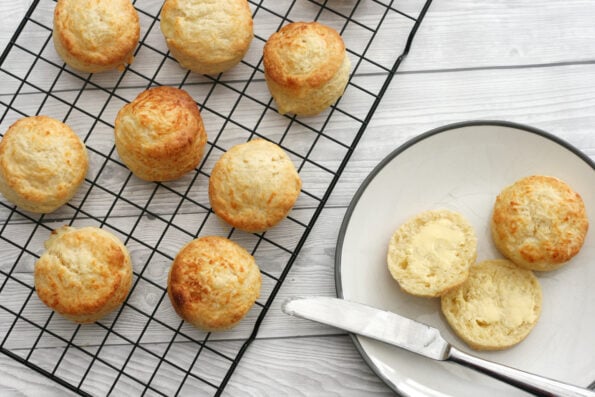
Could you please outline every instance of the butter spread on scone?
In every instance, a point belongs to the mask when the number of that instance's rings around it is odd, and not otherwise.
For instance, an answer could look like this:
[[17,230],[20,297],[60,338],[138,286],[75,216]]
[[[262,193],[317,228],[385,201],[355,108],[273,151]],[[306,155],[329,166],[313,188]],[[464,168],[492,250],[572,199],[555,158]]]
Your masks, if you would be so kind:
[[393,277],[404,291],[417,296],[434,297],[441,295],[465,281],[471,265],[475,260],[477,255],[477,240],[473,228],[461,214],[448,210],[433,210],[423,212],[410,219],[399,227],[392,236],[389,243],[387,258],[388,268]]
[[471,267],[469,278],[461,285],[444,294],[441,298],[441,307],[444,315],[449,324],[461,339],[474,349],[481,350],[499,350],[508,348],[519,343],[527,336],[537,323],[541,312],[542,296],[540,284],[537,279],[530,270],[520,268],[508,260],[501,259],[484,261]]

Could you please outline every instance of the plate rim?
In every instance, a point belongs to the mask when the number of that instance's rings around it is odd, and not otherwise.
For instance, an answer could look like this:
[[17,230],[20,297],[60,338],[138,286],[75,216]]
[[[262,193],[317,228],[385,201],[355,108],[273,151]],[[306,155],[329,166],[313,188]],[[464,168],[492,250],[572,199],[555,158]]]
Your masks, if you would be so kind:
[[[540,136],[553,142],[568,150],[582,160],[595,171],[595,162],[582,151],[564,139],[538,128],[521,123],[501,120],[471,120],[451,123],[434,128],[411,138],[392,151],[379,162],[365,178],[353,196],[348,206],[340,227],[335,248],[334,274],[336,294],[338,298],[344,298],[341,280],[341,254],[346,231],[356,206],[368,186],[386,165],[403,152],[426,139],[448,131],[467,127],[484,126],[491,126],[512,128]],[[386,377],[372,361],[370,356],[366,353],[356,334],[350,333],[350,337],[356,349],[369,368],[390,388],[397,393],[404,396],[408,395],[392,381]],[[590,384],[595,386],[595,380]]]

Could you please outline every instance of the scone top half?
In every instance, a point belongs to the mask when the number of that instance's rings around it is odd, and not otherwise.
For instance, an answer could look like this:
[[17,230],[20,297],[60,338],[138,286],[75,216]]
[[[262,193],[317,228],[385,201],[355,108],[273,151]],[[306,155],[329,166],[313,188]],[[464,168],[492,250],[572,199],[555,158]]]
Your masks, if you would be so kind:
[[54,11],[53,34],[54,44],[57,52],[69,66],[77,70],[90,73],[102,72],[112,69],[123,69],[125,65],[132,63],[134,51],[138,43],[140,35],[140,26],[138,14],[130,0],[58,0]]
[[32,116],[20,119],[10,126],[0,143],[0,192],[11,202],[28,211],[39,213],[50,213],[70,200],[84,180],[88,169],[88,157],[85,145],[75,132],[66,124],[47,116]]
[[263,60],[266,81],[270,91],[276,102],[280,113],[295,113],[299,115],[313,115],[319,113],[338,99],[342,94],[348,81],[350,66],[350,62],[347,56],[344,42],[337,31],[318,22],[295,22],[286,25],[268,39],[264,47]]
[[457,212],[444,209],[423,212],[411,218],[400,226],[393,234],[389,243],[387,257],[388,269],[393,277],[404,291],[413,295],[427,297],[435,297],[440,296],[461,284],[468,278],[469,270],[477,256],[477,239],[473,228],[463,216]]
[[472,267],[468,279],[461,285],[441,297],[441,309],[446,319],[458,336],[474,349],[481,350],[502,350],[517,344],[527,337],[538,321],[542,306],[542,291],[538,280],[531,271],[517,266],[509,260],[499,259],[480,262]]
[[533,175],[518,180],[501,191],[495,202],[491,222],[492,235],[495,243],[502,254],[520,266],[530,270],[547,271],[556,269],[569,262],[580,250],[584,243],[588,229],[588,221],[585,205],[581,196],[562,180],[551,176]]

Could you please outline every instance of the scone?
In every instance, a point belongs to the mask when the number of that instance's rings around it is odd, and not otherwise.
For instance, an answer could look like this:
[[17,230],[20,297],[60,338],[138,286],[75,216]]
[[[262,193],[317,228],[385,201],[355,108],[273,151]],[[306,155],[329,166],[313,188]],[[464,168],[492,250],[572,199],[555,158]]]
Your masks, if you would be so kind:
[[175,310],[184,320],[201,329],[209,331],[225,330],[234,326],[246,315],[260,294],[261,276],[259,269],[254,259],[246,250],[236,243],[223,237],[205,236],[191,241],[181,249],[175,258],[168,275],[168,295]]
[[95,227],[85,227],[78,229],[67,226],[63,226],[54,231],[45,243],[46,250],[36,262],[34,273],[35,290],[40,299],[49,307],[65,317],[77,323],[90,323],[98,320],[121,305],[131,289],[132,277],[132,267],[128,250],[116,236],[102,229]]
[[253,37],[253,24],[252,15],[247,0],[166,0],[162,9],[160,26],[168,47],[172,55],[182,67],[201,74],[216,74],[226,71],[240,62],[248,50]]
[[88,167],[88,156],[84,143],[66,124],[46,116],[33,116],[20,119],[10,126],[0,143],[0,191],[6,199],[25,210],[38,213],[49,213],[66,203],[71,199],[84,180]]
[[468,280],[459,287],[442,296],[441,301],[442,312],[450,325],[457,335],[473,349],[482,350],[499,350],[508,348],[522,341],[534,327],[538,320],[541,312],[542,298],[541,288],[537,279],[530,270],[520,268],[508,260],[488,260],[472,266]]
[[249,232],[258,232],[263,231],[275,225],[285,218],[293,207],[299,195],[301,187],[301,180],[292,162],[282,148],[271,142],[261,139],[255,139],[248,142],[234,146],[221,156],[214,166],[209,179],[209,197],[212,208],[216,214],[233,227]]
[[400,226],[394,233],[389,242],[387,258],[388,268],[392,276],[404,291],[413,295],[427,297],[438,297],[464,282],[468,276],[470,266],[474,263],[477,255],[477,240],[473,228],[462,215],[456,212],[447,210],[430,210],[418,214]]
[[502,254],[523,268],[539,271],[550,271],[558,268],[566,263],[579,252],[584,242],[588,229],[588,222],[585,206],[581,196],[561,180],[550,176],[533,175],[519,180],[502,190],[495,200],[491,222],[492,236],[495,244]]
[[139,178],[149,181],[164,181],[176,179],[195,168],[201,160],[207,138],[199,108],[190,95],[185,90],[163,86],[151,88],[142,92],[130,103],[126,105],[118,112],[115,122],[115,143],[118,154],[127,167]]
[[54,11],[53,32],[53,40],[56,51],[66,63],[74,69],[84,72],[95,73],[113,69],[123,70],[126,64],[132,63],[134,51],[138,43],[140,34],[140,27],[138,14],[130,0],[58,0]]
[[321,112],[331,105],[343,94],[349,78],[350,68],[350,61],[346,53],[344,42],[338,32],[328,26],[315,22],[294,22],[285,26],[270,36],[264,47],[263,62],[266,82],[270,92],[276,103],[280,114],[291,113],[304,116],[315,115]]

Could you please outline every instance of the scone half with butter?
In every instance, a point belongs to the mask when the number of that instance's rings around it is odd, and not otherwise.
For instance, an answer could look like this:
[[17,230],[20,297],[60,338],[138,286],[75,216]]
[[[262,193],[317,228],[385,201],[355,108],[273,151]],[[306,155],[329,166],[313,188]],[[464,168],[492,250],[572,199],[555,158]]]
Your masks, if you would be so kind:
[[387,262],[390,273],[404,291],[413,295],[425,297],[438,297],[464,282],[468,276],[470,266],[474,263],[477,256],[477,239],[473,228],[465,218],[457,212],[443,209],[422,212],[407,221],[398,228],[391,237],[388,247]]
[[125,246],[116,236],[105,230],[95,227],[74,228],[67,225],[54,230],[45,244],[45,251],[36,262],[34,273],[35,290],[40,300],[49,307],[65,317],[77,323],[89,323],[97,321],[121,305],[130,291],[132,283],[132,265],[129,253]]
[[542,305],[542,294],[539,282],[530,270],[520,268],[510,261],[505,259],[483,261],[473,266],[467,281],[441,297],[441,309],[448,323],[460,338],[472,348],[478,350],[502,350],[517,344],[527,337],[538,321]]

